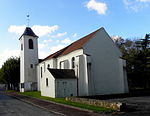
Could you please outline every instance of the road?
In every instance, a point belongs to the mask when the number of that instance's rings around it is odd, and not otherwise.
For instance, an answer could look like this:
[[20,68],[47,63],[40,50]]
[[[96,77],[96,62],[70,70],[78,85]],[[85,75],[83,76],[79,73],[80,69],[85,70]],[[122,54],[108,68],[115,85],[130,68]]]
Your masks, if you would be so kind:
[[1,95],[0,93],[0,116],[59,116],[43,109],[37,107],[21,101],[6,95]]
[[17,97],[26,101],[28,101],[42,107],[46,108],[47,110],[45,110],[34,106],[16,99],[12,97],[2,94],[0,94],[0,116],[59,116],[57,115],[52,113],[48,111],[48,110],[52,110],[59,113],[64,114],[68,116],[105,116],[103,115],[112,116],[150,116],[150,96],[136,97],[121,98],[115,99],[110,99],[106,101],[117,102],[122,102],[127,104],[127,108],[126,111],[122,112],[118,112],[102,114],[99,114],[91,112],[83,111],[79,109],[66,106],[40,100],[28,97],[18,95]]

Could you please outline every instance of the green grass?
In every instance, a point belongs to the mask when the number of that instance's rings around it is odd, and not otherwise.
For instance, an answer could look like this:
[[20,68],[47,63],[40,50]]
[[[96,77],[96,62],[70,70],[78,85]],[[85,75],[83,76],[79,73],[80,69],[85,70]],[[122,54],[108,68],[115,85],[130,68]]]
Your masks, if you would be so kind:
[[19,94],[28,96],[37,98],[41,99],[55,102],[63,104],[77,107],[85,109],[91,110],[95,112],[110,112],[115,111],[109,108],[98,107],[90,105],[78,103],[76,102],[66,101],[65,98],[53,98],[42,96],[41,97],[41,93],[36,91],[37,92],[27,92],[19,93]]
[[6,90],[6,92],[18,92],[15,90]]

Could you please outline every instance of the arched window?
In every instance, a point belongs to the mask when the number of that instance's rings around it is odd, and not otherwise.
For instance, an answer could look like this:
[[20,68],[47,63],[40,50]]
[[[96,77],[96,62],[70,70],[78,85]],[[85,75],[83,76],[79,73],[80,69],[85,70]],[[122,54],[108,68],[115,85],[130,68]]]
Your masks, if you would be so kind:
[[75,57],[72,57],[72,68],[75,68]]
[[33,40],[31,39],[30,38],[28,42],[29,44],[29,49],[33,49]]
[[23,50],[23,44],[21,44],[21,50]]
[[50,68],[50,64],[49,65],[48,63],[47,68]]
[[59,64],[60,65],[60,69],[62,69],[62,62],[63,64],[62,60]]
[[33,64],[30,64],[30,68],[33,68]]
[[48,88],[48,78],[46,78],[46,85]]
[[42,66],[40,72],[41,70],[41,79],[43,75],[43,73]]

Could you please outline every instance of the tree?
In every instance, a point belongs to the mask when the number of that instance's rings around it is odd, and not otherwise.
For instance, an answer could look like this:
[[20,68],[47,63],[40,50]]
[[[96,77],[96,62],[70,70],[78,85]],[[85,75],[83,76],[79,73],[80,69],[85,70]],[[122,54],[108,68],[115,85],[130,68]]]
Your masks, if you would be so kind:
[[1,83],[6,83],[8,85],[8,89],[12,89],[19,90],[20,75],[20,58],[14,57],[16,58],[12,57],[10,58],[5,62],[0,70],[0,79]]
[[146,34],[146,35],[144,39],[130,40],[131,39],[123,40],[122,41],[120,44],[115,44],[119,47],[123,54],[123,58],[126,59],[127,63],[127,73],[129,85],[129,88],[143,88],[147,89],[150,88],[150,48],[149,50],[150,46],[150,35]]
[[142,50],[146,51],[150,48],[149,44],[150,46],[150,34],[146,34],[144,39],[140,39],[140,41],[136,41],[137,46],[140,48],[142,48]]
[[144,39],[140,39],[140,40],[136,42],[137,46],[139,49],[139,54],[138,55],[141,60],[141,66],[140,66],[142,70],[142,75],[143,73],[142,77],[143,75],[143,79],[145,83],[143,84],[145,84],[145,88],[150,88],[150,34],[146,34]]

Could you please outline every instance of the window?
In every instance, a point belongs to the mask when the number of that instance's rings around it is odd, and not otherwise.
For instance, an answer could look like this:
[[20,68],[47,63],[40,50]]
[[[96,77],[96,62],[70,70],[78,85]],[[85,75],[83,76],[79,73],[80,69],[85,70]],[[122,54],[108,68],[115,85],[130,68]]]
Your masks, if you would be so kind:
[[21,88],[24,88],[24,83],[21,83]]
[[44,73],[46,69],[45,61],[44,64]]
[[72,57],[72,68],[75,68],[75,59],[76,58]]
[[21,50],[23,50],[23,44],[21,44]]
[[41,68],[41,79],[42,77],[42,66]]
[[30,38],[28,42],[29,44],[29,49],[33,49],[33,40],[31,39]]
[[33,64],[30,64],[30,68],[33,68]]
[[47,68],[50,68],[50,64],[49,65],[48,63]]
[[62,82],[63,85],[66,85],[68,83],[66,82]]
[[60,64],[60,69],[69,69],[69,61],[67,60],[63,60],[65,61],[61,61]]
[[48,86],[48,78],[46,78],[46,86]]
[[64,69],[69,69],[69,62],[70,61],[66,60],[64,62]]
[[60,62],[60,69],[62,69],[62,63],[64,62]]

